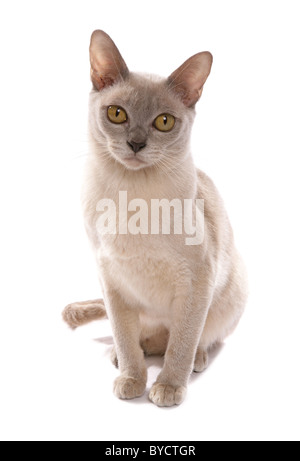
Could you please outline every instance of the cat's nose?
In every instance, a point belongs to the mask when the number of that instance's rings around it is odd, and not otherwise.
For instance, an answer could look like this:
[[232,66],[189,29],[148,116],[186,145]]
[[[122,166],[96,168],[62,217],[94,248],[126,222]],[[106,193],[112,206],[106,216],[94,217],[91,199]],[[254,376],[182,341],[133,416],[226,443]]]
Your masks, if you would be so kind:
[[139,152],[139,151],[145,147],[146,147],[146,143],[144,142],[136,142],[132,140],[131,141],[127,141],[127,143],[129,146],[133,151],[135,153]]

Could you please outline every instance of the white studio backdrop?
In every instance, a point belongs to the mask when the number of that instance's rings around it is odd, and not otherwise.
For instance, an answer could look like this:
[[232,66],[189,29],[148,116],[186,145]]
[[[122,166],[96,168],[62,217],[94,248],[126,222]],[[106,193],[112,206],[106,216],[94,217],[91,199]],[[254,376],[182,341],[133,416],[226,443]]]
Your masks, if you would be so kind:
[[[0,8],[0,45],[1,49],[0,100],[1,283],[0,364],[0,440],[287,440],[300,438],[299,419],[299,326],[300,322],[299,281],[299,109],[300,105],[299,8],[297,1],[193,1],[179,2],[65,1],[2,2]],[[195,163],[214,179],[227,205],[239,246],[248,267],[251,292],[246,314],[238,330],[226,343],[204,375],[192,377],[187,400],[177,409],[158,409],[148,402],[146,396],[134,402],[121,402],[112,396],[112,383],[117,373],[108,360],[112,340],[108,322],[98,322],[73,333],[61,322],[60,313],[67,303],[101,296],[93,257],[84,230],[80,206],[81,173],[88,150],[87,139],[87,103],[90,90],[88,52],[90,33],[97,28],[105,29],[117,44],[130,69],[167,75],[198,51],[210,50],[214,56],[213,69],[198,107],[192,142]],[[159,359],[150,359],[149,363],[149,386],[162,365]]]

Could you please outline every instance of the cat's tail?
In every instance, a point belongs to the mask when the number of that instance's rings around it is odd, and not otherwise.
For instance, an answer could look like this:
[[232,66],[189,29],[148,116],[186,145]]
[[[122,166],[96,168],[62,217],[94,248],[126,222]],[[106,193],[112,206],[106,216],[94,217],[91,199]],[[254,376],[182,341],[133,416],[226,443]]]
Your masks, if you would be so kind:
[[64,310],[62,315],[65,322],[73,329],[96,320],[107,318],[107,314],[105,308],[104,302],[101,298],[97,300],[73,303],[67,306]]

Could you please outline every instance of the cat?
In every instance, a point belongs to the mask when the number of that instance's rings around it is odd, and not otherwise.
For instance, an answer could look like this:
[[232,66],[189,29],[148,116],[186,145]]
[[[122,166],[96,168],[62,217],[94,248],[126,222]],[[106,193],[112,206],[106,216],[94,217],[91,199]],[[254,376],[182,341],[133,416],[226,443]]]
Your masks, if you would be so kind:
[[[146,389],[147,373],[144,355],[164,354],[164,365],[150,391],[149,399],[158,406],[179,405],[184,401],[191,371],[202,372],[208,365],[208,352],[212,346],[224,340],[236,327],[243,313],[247,297],[247,279],[244,265],[234,245],[233,233],[221,198],[211,179],[195,167],[190,152],[190,137],[195,114],[195,106],[202,93],[204,84],[211,70],[213,58],[209,52],[202,52],[191,57],[167,78],[130,72],[117,47],[106,33],[98,30],[92,34],[90,48],[91,77],[93,88],[90,95],[89,114],[90,154],[88,158],[83,191],[83,204],[86,228],[95,252],[104,299],[71,304],[64,309],[63,318],[73,328],[97,319],[108,317],[111,323],[115,347],[112,353],[112,360],[121,372],[114,384],[114,394],[121,399],[132,399],[143,395]],[[150,206],[153,199],[184,200],[204,199],[204,237],[201,244],[186,245],[185,236],[172,232],[168,235],[157,233],[100,232],[98,224],[100,213],[98,204],[101,199],[114,201],[118,224],[127,225],[128,218],[119,211],[121,191],[126,192],[128,200],[141,199]],[[174,214],[170,223],[177,221]]]

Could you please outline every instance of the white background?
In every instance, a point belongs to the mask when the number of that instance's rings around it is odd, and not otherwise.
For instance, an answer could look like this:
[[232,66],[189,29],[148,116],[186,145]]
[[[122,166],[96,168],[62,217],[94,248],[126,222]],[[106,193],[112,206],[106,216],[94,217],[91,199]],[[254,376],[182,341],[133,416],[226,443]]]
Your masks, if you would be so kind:
[[[299,362],[300,310],[299,293],[299,155],[300,68],[299,63],[299,2],[290,0],[208,1],[57,1],[0,2],[0,88],[1,296],[0,339],[1,345],[0,438],[6,440],[299,440],[299,397],[300,381]],[[112,383],[118,372],[110,364],[111,331],[107,322],[99,322],[72,333],[61,321],[60,313],[68,302],[95,298],[101,295],[92,254],[84,231],[80,206],[81,173],[87,152],[87,103],[90,87],[88,53],[90,34],[95,28],[102,28],[111,35],[132,70],[151,72],[167,76],[187,58],[198,51],[209,50],[214,54],[214,66],[199,105],[193,136],[193,150],[196,163],[214,179],[224,198],[235,230],[237,243],[248,265],[251,291],[247,311],[236,333],[228,340],[204,375],[192,376],[187,400],[178,408],[160,409],[148,402],[147,396],[132,402],[118,401],[112,394]],[[149,387],[161,367],[161,359],[149,359]]]

